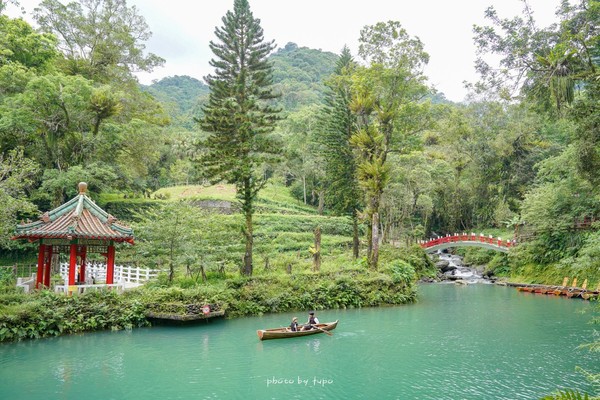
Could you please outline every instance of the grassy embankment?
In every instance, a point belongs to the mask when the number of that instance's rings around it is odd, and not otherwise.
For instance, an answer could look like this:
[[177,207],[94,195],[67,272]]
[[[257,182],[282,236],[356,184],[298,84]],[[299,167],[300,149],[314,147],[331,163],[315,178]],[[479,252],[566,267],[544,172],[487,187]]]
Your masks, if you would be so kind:
[[[316,211],[292,198],[283,186],[271,185],[263,191],[257,205],[255,240],[254,273],[252,277],[241,277],[238,271],[244,247],[240,232],[242,217],[238,214],[204,213],[208,223],[201,225],[209,231],[203,232],[203,262],[206,267],[206,281],[197,273],[188,273],[185,266],[179,265],[174,281],[169,283],[165,274],[140,289],[118,296],[111,294],[96,294],[67,298],[48,293],[38,293],[28,296],[15,293],[0,294],[0,342],[49,336],[94,330],[130,328],[147,324],[144,314],[148,311],[181,313],[188,304],[210,304],[225,311],[229,317],[297,310],[376,306],[409,303],[416,299],[415,281],[419,275],[432,274],[432,264],[419,248],[399,249],[382,246],[380,269],[369,271],[363,259],[353,260],[351,255],[352,229],[349,218],[317,215]],[[138,210],[180,200],[206,206],[206,201],[234,202],[234,190],[225,184],[212,187],[178,187],[160,190],[154,197],[162,200],[123,199],[116,196],[102,198],[102,205],[123,220]],[[322,228],[322,264],[320,272],[313,271],[311,247],[314,240],[313,230],[317,225]]]

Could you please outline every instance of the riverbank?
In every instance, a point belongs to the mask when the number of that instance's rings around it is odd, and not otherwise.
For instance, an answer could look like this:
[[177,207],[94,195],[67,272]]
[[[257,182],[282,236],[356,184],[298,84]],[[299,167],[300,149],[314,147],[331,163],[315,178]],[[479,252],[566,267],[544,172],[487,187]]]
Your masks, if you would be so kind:
[[212,310],[224,311],[227,318],[296,311],[356,308],[404,304],[414,302],[417,296],[416,283],[418,276],[431,272],[432,264],[418,249],[404,252],[404,257],[413,263],[399,259],[386,263],[377,271],[371,271],[359,266],[321,272],[279,273],[265,273],[251,277],[234,277],[184,287],[176,283],[170,286],[164,276],[144,287],[129,291],[121,295],[111,292],[98,292],[70,297],[47,291],[36,292],[32,294],[7,293],[0,295],[0,342],[14,341],[101,330],[131,329],[149,325],[148,314],[181,313],[188,306],[201,307],[209,303]]

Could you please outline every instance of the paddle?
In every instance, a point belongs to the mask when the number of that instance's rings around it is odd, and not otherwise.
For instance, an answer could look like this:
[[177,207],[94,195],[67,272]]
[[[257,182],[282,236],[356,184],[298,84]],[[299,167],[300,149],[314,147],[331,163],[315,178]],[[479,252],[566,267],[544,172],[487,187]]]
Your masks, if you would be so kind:
[[334,336],[332,335],[334,334],[321,328],[315,325],[309,325],[325,333],[330,336]]

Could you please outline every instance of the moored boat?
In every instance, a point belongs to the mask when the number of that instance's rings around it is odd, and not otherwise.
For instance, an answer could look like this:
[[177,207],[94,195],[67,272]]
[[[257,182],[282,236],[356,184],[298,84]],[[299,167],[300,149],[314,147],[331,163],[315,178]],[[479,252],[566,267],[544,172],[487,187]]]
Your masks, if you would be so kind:
[[523,285],[525,286],[519,286],[517,287],[517,291],[528,292],[532,292],[535,290],[535,286],[527,285]]
[[567,287],[568,283],[569,277],[564,277],[562,284],[563,285],[557,286],[546,286],[536,293],[538,293],[550,295],[553,295],[555,290],[561,290]]
[[567,291],[566,296],[570,298],[573,297],[579,297],[584,293],[587,291],[587,286],[588,282],[587,279],[585,279],[583,285],[582,284],[581,288],[572,288],[568,293]]
[[600,283],[599,281],[597,288],[594,290],[587,290],[581,293],[581,297],[586,300],[590,300],[598,298],[600,294]]
[[600,291],[589,291],[581,294],[581,297],[586,300],[591,300],[596,299],[600,297]]
[[577,287],[577,278],[576,276],[573,280],[572,284],[570,286],[566,286],[553,291],[552,293],[557,296],[566,296],[569,291]]
[[262,330],[257,330],[257,334],[260,340],[278,339],[312,335],[327,332],[332,330],[336,328],[339,320],[333,322],[314,324],[315,329],[304,331],[291,331],[286,327]]

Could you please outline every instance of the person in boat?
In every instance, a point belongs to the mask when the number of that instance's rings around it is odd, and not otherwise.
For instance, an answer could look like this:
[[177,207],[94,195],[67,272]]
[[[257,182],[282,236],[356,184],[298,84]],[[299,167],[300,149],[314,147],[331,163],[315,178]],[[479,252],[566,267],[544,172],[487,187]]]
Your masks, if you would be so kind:
[[298,320],[298,318],[297,317],[293,317],[292,321],[289,327],[290,331],[294,332],[299,331]]
[[304,330],[305,331],[315,329],[317,329],[313,326],[320,323],[319,322],[318,318],[315,315],[314,311],[310,311],[308,321],[306,325],[305,324],[302,330]]

